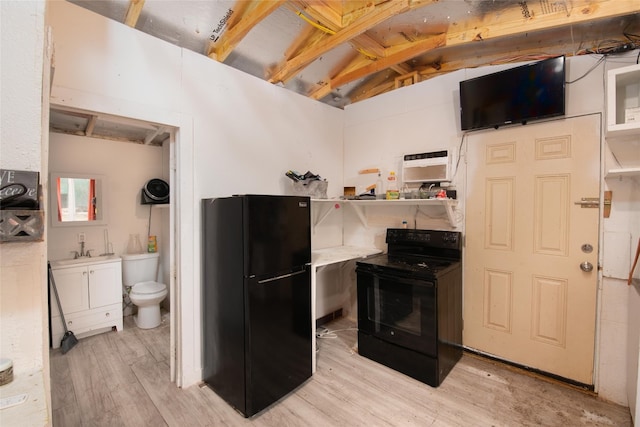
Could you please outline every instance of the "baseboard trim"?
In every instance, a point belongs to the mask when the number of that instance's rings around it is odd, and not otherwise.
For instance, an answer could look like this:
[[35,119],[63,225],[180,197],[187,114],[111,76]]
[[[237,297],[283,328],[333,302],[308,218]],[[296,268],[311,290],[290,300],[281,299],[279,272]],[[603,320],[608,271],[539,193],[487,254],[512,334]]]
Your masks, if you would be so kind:
[[551,373],[523,365],[503,359],[497,357],[472,348],[464,347],[464,352],[471,355],[484,359],[487,359],[514,368],[542,379],[551,380],[554,382],[563,384],[584,391],[596,394],[594,385],[586,384],[573,380]]
[[322,317],[318,319],[316,319],[316,328],[320,328],[319,327],[336,319],[343,317],[343,309],[341,308],[339,309]]

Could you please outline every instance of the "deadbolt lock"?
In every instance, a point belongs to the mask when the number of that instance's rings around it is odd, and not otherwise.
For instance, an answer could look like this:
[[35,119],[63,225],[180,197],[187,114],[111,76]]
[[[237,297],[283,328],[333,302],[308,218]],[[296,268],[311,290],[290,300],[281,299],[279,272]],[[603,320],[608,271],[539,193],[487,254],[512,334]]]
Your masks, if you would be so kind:
[[583,253],[591,253],[593,250],[593,246],[590,244],[586,243],[581,246],[581,251],[582,249]]

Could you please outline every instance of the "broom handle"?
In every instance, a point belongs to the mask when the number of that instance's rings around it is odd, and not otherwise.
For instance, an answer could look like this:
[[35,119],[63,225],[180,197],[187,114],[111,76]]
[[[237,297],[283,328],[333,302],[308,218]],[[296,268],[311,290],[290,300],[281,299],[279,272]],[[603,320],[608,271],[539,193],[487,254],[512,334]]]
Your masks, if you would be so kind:
[[631,285],[633,281],[633,274],[637,264],[640,257],[640,238],[638,241],[638,246],[636,251],[635,258],[633,264],[629,273],[628,281],[628,285]]
[[65,332],[65,334],[68,333],[68,329],[66,323],[63,312],[58,293],[57,289],[50,264],[48,262],[48,275],[54,291],[55,297],[59,311],[62,321]]

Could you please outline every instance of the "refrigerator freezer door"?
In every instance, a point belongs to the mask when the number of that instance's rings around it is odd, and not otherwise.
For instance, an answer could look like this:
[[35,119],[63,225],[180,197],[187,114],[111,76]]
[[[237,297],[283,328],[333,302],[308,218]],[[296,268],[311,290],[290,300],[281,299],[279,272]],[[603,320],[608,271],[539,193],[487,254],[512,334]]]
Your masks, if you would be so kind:
[[243,215],[245,235],[245,277],[255,276],[259,277],[293,270],[311,262],[310,221],[310,199],[306,197],[254,195],[246,195],[244,199],[244,211]]
[[248,279],[249,297],[249,308],[246,313],[249,328],[247,372],[247,416],[253,415],[276,401],[300,385],[311,376],[311,354],[312,350],[311,335],[311,316],[310,271],[308,267],[303,270],[292,274],[260,280],[256,278]]

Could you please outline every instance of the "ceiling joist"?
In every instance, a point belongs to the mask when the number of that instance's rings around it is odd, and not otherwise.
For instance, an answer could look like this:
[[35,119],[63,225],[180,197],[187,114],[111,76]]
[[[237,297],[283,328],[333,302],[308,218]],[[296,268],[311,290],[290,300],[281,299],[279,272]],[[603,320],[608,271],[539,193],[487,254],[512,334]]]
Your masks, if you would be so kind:
[[[389,1],[378,6],[371,12],[345,28],[332,35],[325,36],[324,43],[320,44],[313,49],[309,49],[280,65],[268,80],[273,83],[285,82],[303,68],[327,52],[363,33],[374,26],[383,22],[391,17],[409,10],[412,3],[408,0],[400,1]],[[419,3],[422,6],[429,4],[427,1]]]
[[145,0],[130,0],[128,8],[124,19],[124,23],[130,27],[135,28],[141,13],[144,6]]
[[544,8],[542,3],[533,3],[527,6],[528,13],[524,13],[522,4],[515,4],[503,11],[499,18],[494,15],[471,19],[455,26],[456,30],[430,37],[424,40],[391,47],[387,49],[383,58],[379,58],[362,65],[359,69],[353,69],[342,73],[321,84],[319,88],[308,95],[315,99],[321,99],[339,87],[412,59],[437,48],[450,47],[476,43],[498,38],[527,34],[532,38],[535,33],[562,25],[584,23],[638,12],[638,7],[631,2],[623,1],[603,0],[605,1],[575,1],[573,9],[561,8],[550,10]]
[[243,38],[257,25],[285,2],[285,0],[273,0],[265,1],[257,0],[247,1],[239,0],[235,9],[241,13],[234,12],[235,17],[233,21],[227,23],[228,27],[227,30],[218,42],[210,43],[207,55],[213,59],[223,62]]

